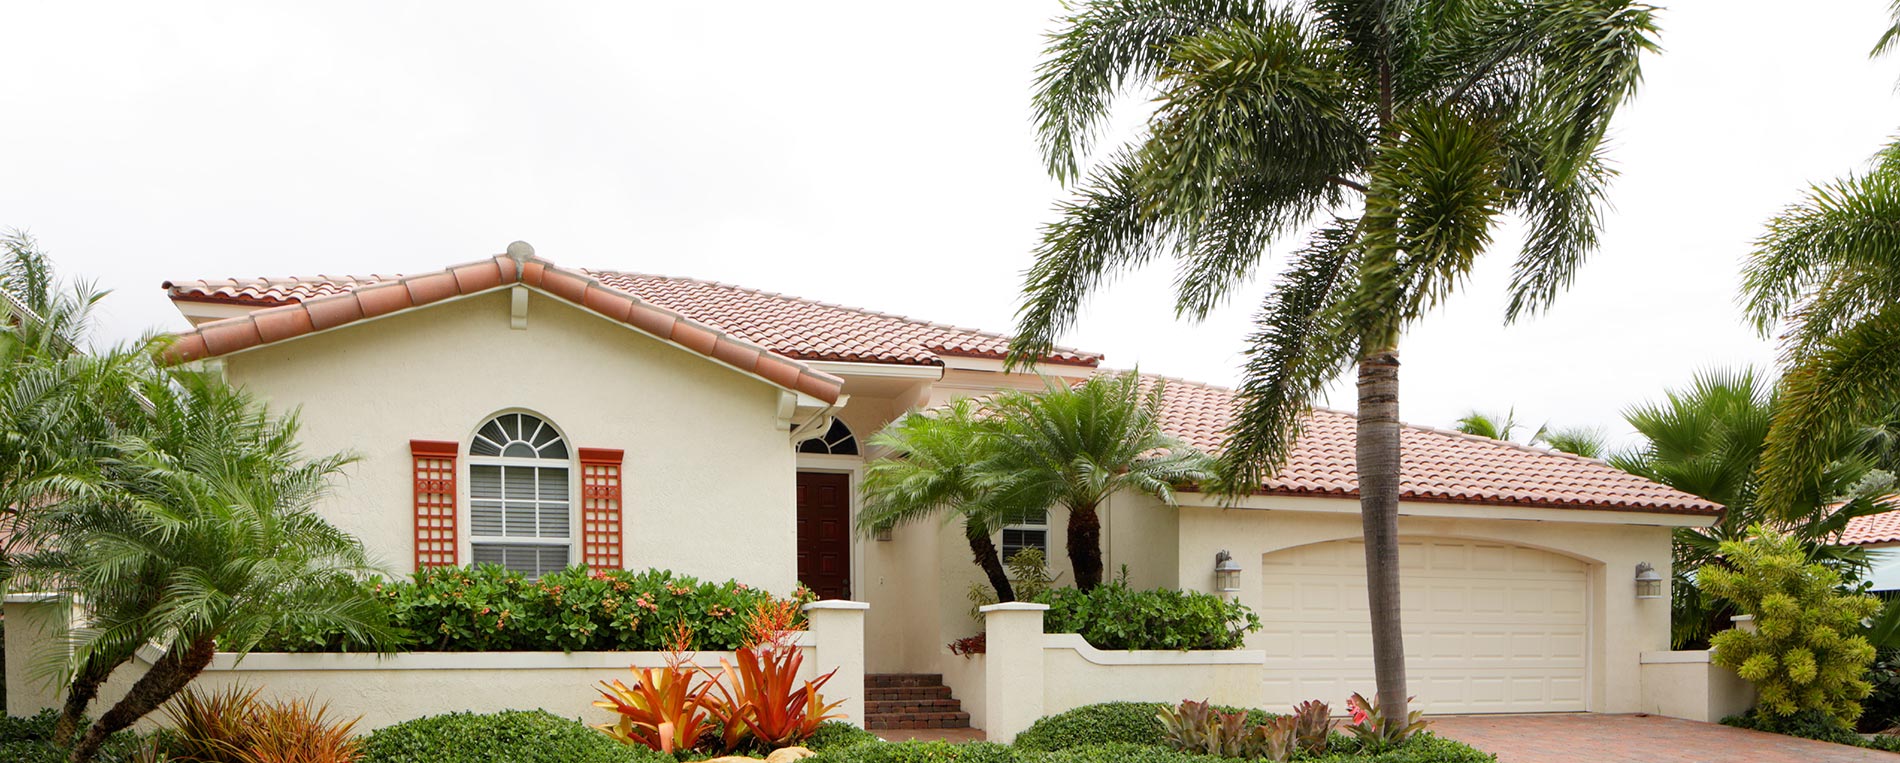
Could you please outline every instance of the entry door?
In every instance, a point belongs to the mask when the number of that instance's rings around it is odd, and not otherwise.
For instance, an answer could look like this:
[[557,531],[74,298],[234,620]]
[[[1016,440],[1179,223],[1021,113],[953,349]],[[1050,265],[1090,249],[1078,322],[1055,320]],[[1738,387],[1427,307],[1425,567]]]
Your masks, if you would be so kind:
[[797,551],[799,580],[823,599],[850,599],[850,494],[849,475],[838,473],[800,472],[797,476]]

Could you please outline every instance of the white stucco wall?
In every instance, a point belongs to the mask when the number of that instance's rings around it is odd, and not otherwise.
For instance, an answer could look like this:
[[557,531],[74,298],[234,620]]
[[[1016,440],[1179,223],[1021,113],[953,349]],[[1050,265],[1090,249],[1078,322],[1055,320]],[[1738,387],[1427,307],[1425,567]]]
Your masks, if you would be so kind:
[[[361,457],[321,509],[335,524],[359,536],[394,573],[414,569],[411,439],[466,441],[476,428],[495,413],[521,409],[543,417],[563,430],[571,447],[624,449],[623,556],[628,568],[664,568],[712,580],[733,578],[783,594],[796,584],[794,457],[787,433],[776,426],[780,390],[619,324],[539,294],[530,297],[526,330],[510,329],[509,294],[500,292],[436,305],[227,356],[221,361],[229,379],[260,394],[278,410],[301,409],[304,446],[309,453],[354,452]],[[466,513],[461,524],[461,560],[469,560]],[[467,510],[466,478],[458,505]]]

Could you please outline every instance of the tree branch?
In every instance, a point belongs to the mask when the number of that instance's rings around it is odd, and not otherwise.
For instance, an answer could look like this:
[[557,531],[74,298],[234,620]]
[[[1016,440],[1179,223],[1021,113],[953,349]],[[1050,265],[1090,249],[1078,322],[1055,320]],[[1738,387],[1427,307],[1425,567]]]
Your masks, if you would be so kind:
[[1330,176],[1326,179],[1333,184],[1352,189],[1364,194],[1369,192],[1367,186],[1347,178],[1336,176]]

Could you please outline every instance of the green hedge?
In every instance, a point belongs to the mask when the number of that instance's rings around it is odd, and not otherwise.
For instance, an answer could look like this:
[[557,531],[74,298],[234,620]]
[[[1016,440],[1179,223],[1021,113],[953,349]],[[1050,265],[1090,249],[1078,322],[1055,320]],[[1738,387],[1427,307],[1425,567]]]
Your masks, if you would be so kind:
[[1222,650],[1242,648],[1245,636],[1261,627],[1260,619],[1246,606],[1210,593],[1169,589],[1137,590],[1121,582],[1109,582],[1086,592],[1071,588],[1052,589],[1034,598],[1050,607],[1044,618],[1045,633],[1078,633],[1095,648],[1125,650]]
[[993,743],[981,742],[957,744],[939,741],[908,741],[888,743],[862,744],[827,750],[807,760],[811,763],[1013,763],[1017,758],[1010,747]]
[[[1058,750],[1034,750],[1020,747],[1020,736],[1016,748],[987,743],[905,742],[862,745],[823,753],[809,760],[813,763],[1244,763],[1239,759],[1226,759],[1177,751],[1166,747],[1125,742],[1073,746]],[[1343,749],[1321,756],[1295,758],[1303,763],[1493,763],[1496,757],[1457,742],[1424,734],[1396,749],[1375,755],[1360,755],[1351,742]]]
[[[53,710],[45,710],[34,716],[25,717],[0,716],[0,761],[7,763],[65,763],[67,754],[50,743],[57,715]],[[110,737],[97,758],[98,763],[131,763],[140,759],[140,754],[147,744],[145,739],[131,732],[121,732]]]
[[814,751],[832,750],[859,744],[878,741],[878,737],[873,733],[845,721],[826,721],[820,725],[813,735],[807,738],[802,745]]
[[[368,593],[387,607],[392,623],[410,634],[401,651],[663,651],[676,624],[684,621],[693,629],[695,650],[731,650],[740,646],[747,616],[776,597],[732,580],[714,584],[663,570],[594,572],[580,566],[531,581],[521,574],[490,564],[471,568],[431,568],[405,581],[365,583]],[[320,652],[350,650],[339,632],[328,630],[279,633],[260,647],[261,651]]]
[[[1165,744],[1163,728],[1157,716],[1164,706],[1160,703],[1111,702],[1088,705],[1039,719],[1016,737],[1014,743],[1017,748],[1028,751],[1056,751],[1080,747],[1122,744],[1160,746]],[[1267,722],[1272,716],[1263,710],[1247,710],[1249,724],[1257,725]],[[1221,706],[1223,712],[1234,712],[1237,708]]]
[[453,713],[422,718],[378,729],[366,737],[361,763],[673,763],[673,758],[641,746],[621,744],[580,722],[538,711],[507,711],[489,714]]

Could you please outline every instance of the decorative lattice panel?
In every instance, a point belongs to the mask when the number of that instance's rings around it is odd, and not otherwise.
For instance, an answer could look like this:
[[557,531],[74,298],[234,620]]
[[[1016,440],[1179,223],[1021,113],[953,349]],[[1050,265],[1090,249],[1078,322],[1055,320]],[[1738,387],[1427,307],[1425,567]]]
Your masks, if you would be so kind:
[[410,444],[414,463],[414,517],[416,566],[418,570],[430,567],[458,565],[457,540],[457,444],[453,442],[412,440]]
[[624,450],[583,448],[580,450],[581,486],[582,562],[594,570],[619,569],[623,568],[622,545],[622,476]]

